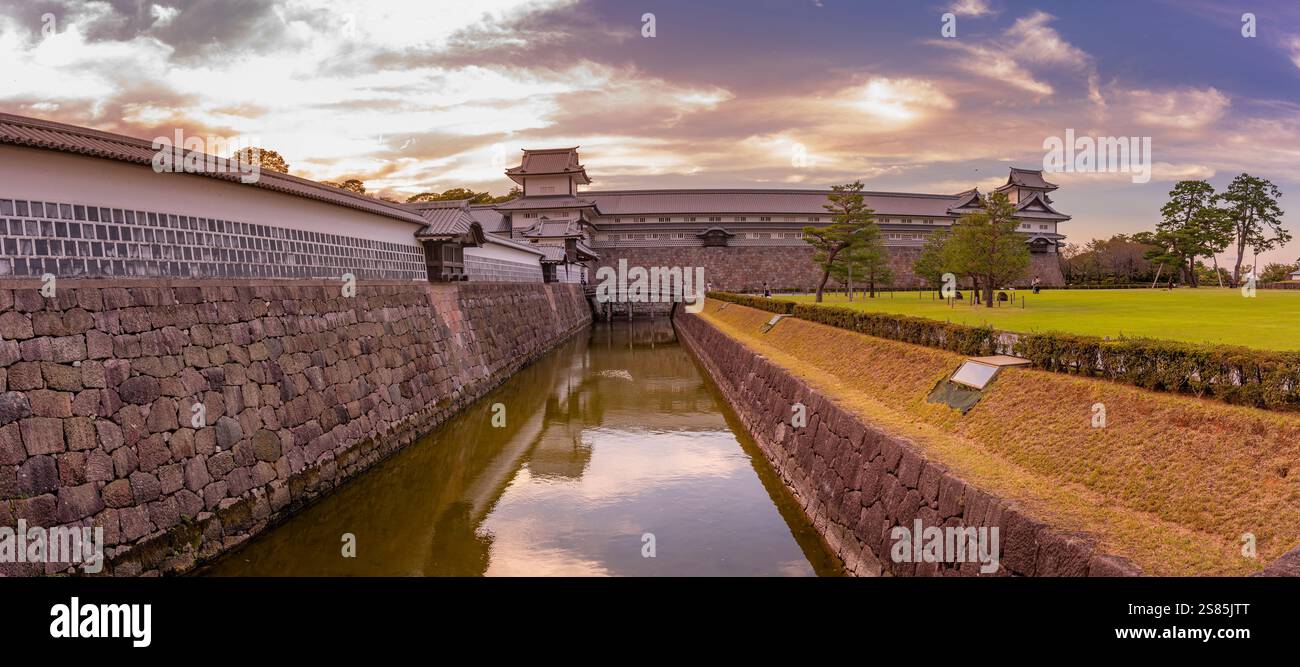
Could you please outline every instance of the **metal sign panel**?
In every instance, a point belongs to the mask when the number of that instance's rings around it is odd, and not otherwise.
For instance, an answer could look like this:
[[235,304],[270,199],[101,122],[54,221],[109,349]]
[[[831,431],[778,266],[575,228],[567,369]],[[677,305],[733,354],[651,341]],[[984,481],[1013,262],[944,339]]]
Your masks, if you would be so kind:
[[964,362],[950,378],[954,382],[977,389],[981,390],[992,380],[999,370],[999,367],[969,360]]

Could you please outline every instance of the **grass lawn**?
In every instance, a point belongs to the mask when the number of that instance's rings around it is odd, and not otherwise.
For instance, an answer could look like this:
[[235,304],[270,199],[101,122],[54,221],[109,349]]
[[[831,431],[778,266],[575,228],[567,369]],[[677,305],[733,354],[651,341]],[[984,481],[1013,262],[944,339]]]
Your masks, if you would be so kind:
[[[1170,291],[1162,289],[1088,290],[1044,290],[1036,296],[1028,290],[1015,290],[1015,306],[1004,304],[992,309],[970,305],[971,290],[964,290],[965,301],[951,307],[945,302],[933,298],[934,292],[900,292],[867,299],[859,296],[849,303],[843,293],[825,295],[825,304],[908,315],[972,325],[989,325],[1000,330],[1016,332],[1060,331],[1110,337],[1144,337],[1208,343],[1223,343],[1263,349],[1300,350],[1300,290],[1257,290],[1255,298],[1244,298],[1239,290],[1223,288],[1181,288]],[[779,297],[812,303],[813,295]],[[1019,307],[1022,296],[1026,307]]]

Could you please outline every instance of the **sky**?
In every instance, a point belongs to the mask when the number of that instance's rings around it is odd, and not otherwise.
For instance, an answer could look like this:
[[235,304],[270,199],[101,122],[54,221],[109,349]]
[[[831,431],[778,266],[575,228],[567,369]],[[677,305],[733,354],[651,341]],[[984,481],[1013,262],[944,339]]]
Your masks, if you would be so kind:
[[[321,180],[364,179],[369,190],[397,196],[462,187],[502,194],[513,185],[502,173],[527,148],[578,146],[595,188],[717,187],[818,188],[862,179],[868,190],[945,193],[1004,184],[1009,166],[1041,169],[1050,137],[1151,138],[1151,178],[1143,184],[1130,173],[1053,173],[1055,207],[1074,218],[1060,227],[1070,243],[1153,228],[1171,185],[1179,179],[1206,179],[1220,191],[1241,172],[1269,179],[1281,189],[1283,210],[1300,208],[1300,3],[1291,0],[1024,2],[1009,0],[680,0],[426,0],[412,1],[113,0],[108,2],[0,0],[0,110],[147,138],[183,133],[252,142],[281,152],[295,175]],[[1300,258],[1300,240],[1261,257],[1261,263]],[[1283,218],[1300,238],[1300,212]]]

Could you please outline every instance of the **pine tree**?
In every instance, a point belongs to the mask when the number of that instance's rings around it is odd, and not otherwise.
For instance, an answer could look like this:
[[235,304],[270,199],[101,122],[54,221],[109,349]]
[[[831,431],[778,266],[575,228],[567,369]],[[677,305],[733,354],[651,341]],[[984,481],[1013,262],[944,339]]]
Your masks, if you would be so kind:
[[954,269],[954,273],[972,278],[982,290],[986,307],[993,307],[993,292],[996,287],[1007,284],[1024,276],[1030,264],[1029,251],[1023,236],[1017,232],[1018,222],[1014,217],[1015,209],[1004,193],[996,192],[982,199],[982,210],[964,215],[953,225],[951,237],[945,246],[946,262]]
[[863,185],[859,180],[851,184],[832,186],[833,191],[828,197],[829,202],[822,207],[832,214],[832,223],[824,227],[807,226],[803,228],[804,240],[814,248],[813,261],[824,271],[817,288],[815,300],[821,303],[825,286],[836,264],[843,261],[845,251],[855,247],[863,247],[869,243],[869,238],[873,231],[878,236],[878,230],[874,222],[874,211],[866,206],[862,193]]

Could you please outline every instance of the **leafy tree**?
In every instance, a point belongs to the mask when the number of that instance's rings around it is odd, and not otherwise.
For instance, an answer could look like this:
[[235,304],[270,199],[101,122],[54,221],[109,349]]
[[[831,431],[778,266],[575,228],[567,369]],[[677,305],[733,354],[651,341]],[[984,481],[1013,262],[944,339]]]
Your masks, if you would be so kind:
[[[877,284],[889,284],[893,278],[889,254],[885,247],[878,227],[874,224],[868,226],[859,242],[843,251],[836,262],[831,267],[831,275],[840,283],[851,286],[850,282],[867,283],[869,296],[874,299]],[[852,291],[848,296],[852,301]]]
[[1218,283],[1219,284],[1226,284],[1231,282],[1231,276],[1225,267],[1212,267],[1206,266],[1204,262],[1197,262],[1196,270],[1198,281],[1204,284]]
[[1168,287],[1172,289],[1175,278],[1185,267],[1185,256],[1175,249],[1179,242],[1174,238],[1177,232],[1167,231],[1141,232],[1135,235],[1135,239],[1151,248],[1145,253],[1145,259],[1151,262],[1157,269],[1156,275],[1153,279],[1153,285],[1162,275],[1166,277]]
[[439,193],[426,192],[411,196],[407,199],[407,203],[469,199],[469,204],[489,204],[502,203],[522,196],[522,190],[516,185],[506,195],[494,196],[487,192],[477,192],[464,188],[455,188]]
[[340,183],[331,181],[322,181],[322,184],[353,192],[362,195],[366,194],[366,188],[364,182],[358,179],[348,179]]
[[951,237],[945,247],[946,263],[959,274],[972,278],[983,291],[985,307],[993,307],[993,290],[1024,276],[1030,263],[1029,250],[1022,235],[1017,232],[1018,222],[1014,217],[1015,209],[1004,193],[996,192],[982,199],[982,210],[964,215],[952,226]]
[[1231,224],[1223,210],[1215,206],[1215,194],[1212,186],[1204,180],[1185,180],[1177,182],[1169,193],[1169,199],[1161,208],[1162,219],[1157,225],[1157,233],[1162,235],[1158,240],[1165,252],[1180,258],[1179,270],[1186,283],[1194,287],[1199,285],[1199,279],[1195,269],[1198,257],[1212,257],[1217,268],[1216,253],[1223,251],[1231,242]]
[[1239,284],[1245,249],[1248,245],[1265,250],[1287,243],[1292,237],[1282,226],[1281,219],[1283,212],[1276,201],[1281,195],[1280,190],[1268,180],[1242,173],[1231,181],[1227,189],[1216,198],[1222,203],[1235,235],[1237,254],[1233,272],[1233,284]]
[[1261,283],[1269,283],[1280,282],[1289,280],[1290,274],[1300,269],[1300,263],[1294,264],[1269,263],[1264,269],[1257,279]]
[[276,151],[270,149],[255,147],[246,147],[233,153],[230,159],[248,164],[258,164],[259,169],[272,171],[285,174],[289,173],[289,166],[285,159]]
[[851,184],[833,186],[827,203],[822,206],[832,214],[832,223],[824,227],[807,226],[803,228],[804,240],[814,247],[813,261],[822,269],[823,274],[817,287],[815,300],[821,303],[825,286],[836,263],[842,260],[841,254],[847,250],[867,244],[869,235],[874,231],[879,234],[874,222],[874,211],[865,205],[862,193],[863,185],[859,180]]
[[914,274],[929,284],[937,287],[941,286],[943,274],[952,272],[952,267],[948,265],[948,258],[945,254],[945,250],[950,234],[947,230],[937,230],[929,235],[924,244],[920,254],[913,264]]
[[1145,257],[1154,247],[1140,242],[1137,235],[1116,234],[1108,239],[1094,239],[1081,246],[1077,244],[1066,244],[1058,253],[1063,274],[1070,284],[1098,284],[1139,282],[1152,280],[1158,267]]

